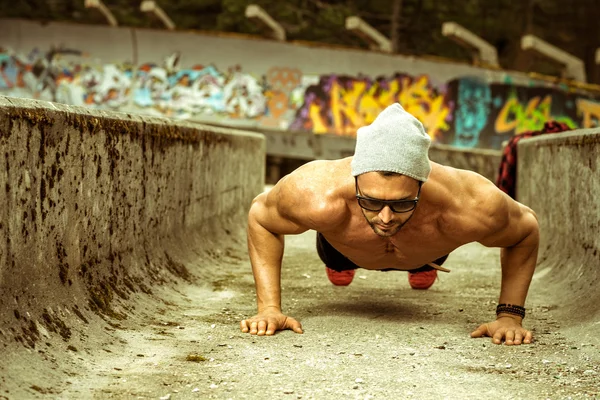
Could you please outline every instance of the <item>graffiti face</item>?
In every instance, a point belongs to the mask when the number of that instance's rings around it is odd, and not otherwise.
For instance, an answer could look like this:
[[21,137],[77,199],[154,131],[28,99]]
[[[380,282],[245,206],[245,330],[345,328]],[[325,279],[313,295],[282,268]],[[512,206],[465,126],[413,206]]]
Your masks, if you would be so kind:
[[483,129],[487,124],[491,101],[491,92],[487,83],[474,78],[464,78],[460,80],[458,87],[457,106],[455,114],[455,136],[454,145],[460,147],[472,147],[476,146]]

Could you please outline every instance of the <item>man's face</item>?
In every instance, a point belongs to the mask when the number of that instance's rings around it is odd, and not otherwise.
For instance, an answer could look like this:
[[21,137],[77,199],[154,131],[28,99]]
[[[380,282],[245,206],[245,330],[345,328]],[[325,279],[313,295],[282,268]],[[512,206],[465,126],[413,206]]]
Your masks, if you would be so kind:
[[[361,209],[367,221],[375,233],[382,237],[389,237],[393,236],[407,223],[414,213],[414,208],[406,212],[394,212],[392,208],[400,211],[411,208],[416,206],[416,202],[410,202],[418,197],[420,185],[418,181],[402,175],[385,176],[377,172],[371,172],[360,175],[356,178],[357,190],[357,194],[364,198],[372,199],[374,201],[361,201],[362,205]],[[388,205],[377,204],[377,200],[394,201],[399,202]],[[368,208],[376,210],[372,211],[364,208],[365,204]]]

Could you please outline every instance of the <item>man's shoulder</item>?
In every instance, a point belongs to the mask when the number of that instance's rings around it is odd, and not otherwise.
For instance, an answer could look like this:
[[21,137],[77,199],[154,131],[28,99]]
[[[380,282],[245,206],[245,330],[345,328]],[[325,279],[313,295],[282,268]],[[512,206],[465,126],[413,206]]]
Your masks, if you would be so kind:
[[465,241],[476,241],[480,237],[505,224],[508,217],[508,204],[511,200],[490,181],[476,172],[446,167],[438,169],[437,174],[434,178],[439,185],[438,196],[440,197],[439,202],[445,206],[442,216],[443,226],[454,235],[458,237],[463,237]]
[[446,234],[464,243],[477,242],[489,247],[504,247],[513,246],[532,232],[538,229],[537,218],[532,210],[512,198],[497,187],[494,183],[482,176],[473,172],[463,171],[457,173],[454,189],[458,188],[460,195],[452,203],[452,207],[443,218]]
[[432,169],[431,180],[437,183],[440,190],[444,195],[453,199],[461,206],[468,205],[463,203],[480,202],[492,194],[499,194],[500,190],[496,187],[494,183],[480,174],[473,171],[461,169],[435,164]]
[[341,223],[347,214],[346,200],[351,180],[349,162],[346,158],[341,160],[319,160],[308,163],[297,169],[282,179],[274,188],[277,192],[278,199],[277,206],[282,214],[307,226],[312,229],[318,229],[323,224]]
[[287,193],[303,192],[303,197],[309,197],[314,194],[322,196],[326,192],[334,191],[339,188],[347,181],[350,174],[349,163],[344,163],[343,160],[317,160],[306,163],[281,179],[276,185]]
[[475,171],[458,168],[431,162],[432,170],[430,178],[439,180],[443,180],[451,185],[472,184],[475,181],[490,181]]

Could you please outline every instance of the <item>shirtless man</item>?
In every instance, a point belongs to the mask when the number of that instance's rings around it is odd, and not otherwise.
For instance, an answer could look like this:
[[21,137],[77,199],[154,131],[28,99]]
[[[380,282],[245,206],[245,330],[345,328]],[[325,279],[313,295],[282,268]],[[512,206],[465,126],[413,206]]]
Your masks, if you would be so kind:
[[471,242],[479,242],[485,246],[501,248],[502,281],[495,320],[481,325],[471,333],[471,337],[490,336],[495,344],[517,345],[532,342],[532,333],[522,327],[527,293],[536,264],[539,238],[537,218],[532,210],[509,197],[488,180],[476,173],[444,166],[432,162],[427,158],[430,140],[421,123],[398,104],[394,104],[383,111],[371,125],[358,129],[355,156],[339,160],[310,162],[280,180],[271,190],[256,197],[250,209],[248,223],[248,245],[257,294],[258,315],[240,322],[242,332],[259,335],[272,335],[279,330],[290,329],[297,333],[303,333],[300,322],[282,313],[280,279],[285,234],[301,234],[310,229],[317,231],[319,254],[334,275],[359,267],[374,270],[415,270],[425,266],[442,269],[439,264],[452,250]]

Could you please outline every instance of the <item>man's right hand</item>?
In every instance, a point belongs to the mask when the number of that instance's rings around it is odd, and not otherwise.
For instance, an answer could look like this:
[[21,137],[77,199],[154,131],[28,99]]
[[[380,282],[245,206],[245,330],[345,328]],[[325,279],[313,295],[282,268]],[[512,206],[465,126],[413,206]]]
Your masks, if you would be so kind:
[[303,332],[301,324],[295,319],[287,316],[276,310],[270,310],[268,309],[258,313],[255,317],[240,321],[240,327],[242,332],[260,336],[266,335],[269,336],[275,334],[276,331],[290,329],[297,333],[302,334]]

